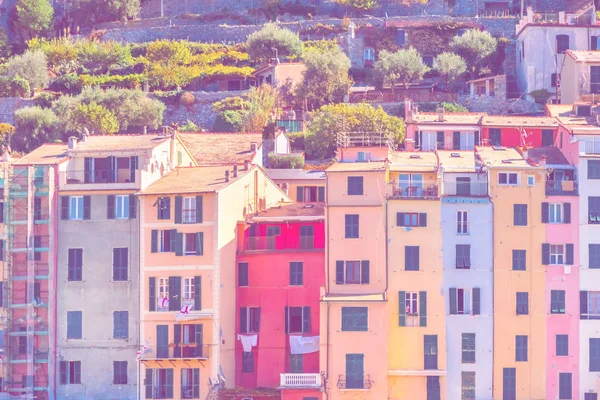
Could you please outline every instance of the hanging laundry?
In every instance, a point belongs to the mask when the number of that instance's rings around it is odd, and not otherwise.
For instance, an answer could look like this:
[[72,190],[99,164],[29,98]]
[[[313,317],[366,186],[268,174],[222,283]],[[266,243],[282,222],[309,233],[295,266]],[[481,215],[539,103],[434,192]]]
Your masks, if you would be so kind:
[[251,352],[252,348],[252,347],[257,346],[257,341],[258,335],[238,335],[238,340],[240,340],[242,344],[243,350],[245,352]]
[[320,343],[320,337],[318,336],[307,337],[290,335],[290,344],[291,354],[304,354],[311,353],[319,351]]
[[189,305],[187,305],[183,306],[180,312],[182,314],[188,314],[190,313],[188,312],[193,310],[193,304]]
[[412,228],[408,227],[403,227],[404,231],[408,232],[412,231]]
[[167,308],[169,304],[169,299],[167,298],[162,298],[161,301],[161,308]]

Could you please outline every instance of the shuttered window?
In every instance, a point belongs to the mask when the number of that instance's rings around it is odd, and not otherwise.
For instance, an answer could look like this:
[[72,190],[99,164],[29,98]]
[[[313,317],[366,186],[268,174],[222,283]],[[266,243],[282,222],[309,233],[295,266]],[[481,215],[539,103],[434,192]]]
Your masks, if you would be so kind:
[[82,311],[67,311],[67,339],[82,339]]
[[348,331],[346,332],[357,331],[368,331],[368,307],[342,307],[342,331]]

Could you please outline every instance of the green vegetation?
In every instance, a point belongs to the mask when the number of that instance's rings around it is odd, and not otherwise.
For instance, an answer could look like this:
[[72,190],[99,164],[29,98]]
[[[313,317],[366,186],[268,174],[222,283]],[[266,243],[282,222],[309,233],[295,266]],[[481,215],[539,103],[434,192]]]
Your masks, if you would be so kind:
[[179,131],[182,132],[198,132],[201,130],[200,129],[193,121],[189,120],[187,120],[185,124],[179,127]]
[[298,154],[286,155],[281,155],[273,153],[268,153],[268,164],[269,168],[282,169],[291,169],[289,168],[298,169],[302,169],[304,166],[304,157]]
[[450,45],[453,51],[464,58],[470,67],[471,71],[478,74],[482,66],[484,59],[496,51],[497,45],[497,40],[491,36],[489,32],[476,29],[470,29],[461,36],[455,36],[452,40]]
[[15,112],[15,133],[11,139],[11,146],[14,150],[22,152],[28,152],[33,150],[43,144],[59,138],[59,120],[55,114],[49,109],[43,109],[39,107],[30,107],[20,109]]
[[379,58],[374,66],[376,75],[380,83],[384,84],[388,84],[392,86],[392,91],[398,83],[403,84],[407,90],[411,82],[422,78],[429,69],[423,62],[422,58],[414,48],[410,48],[400,50],[394,53],[389,52],[384,50],[379,53]]
[[72,113],[72,125],[77,127],[78,130],[82,130],[87,129],[92,134],[112,134],[119,131],[119,123],[114,113],[101,105],[94,102],[87,104],[79,104]]
[[248,36],[247,43],[248,53],[251,59],[266,61],[277,56],[281,58],[286,57],[294,58],[302,56],[303,48],[303,44],[298,35],[288,29],[280,28],[276,24],[268,23],[261,30]]
[[118,21],[122,21],[135,16],[140,12],[140,0],[74,0],[70,14],[77,25],[82,26],[92,25],[103,22]]
[[447,112],[468,112],[468,109],[460,104],[447,102],[442,102],[438,105],[441,107]]
[[16,4],[16,25],[23,36],[31,37],[37,35],[50,28],[53,20],[54,10],[49,0],[18,0]]
[[213,130],[217,132],[262,132],[265,127],[271,122],[271,117],[277,101],[278,91],[270,85],[263,85],[259,87],[251,88],[245,98],[237,97],[231,97],[215,103],[212,108],[218,113],[216,122]]
[[30,93],[30,87],[28,81],[24,79],[19,76],[9,77],[4,76],[0,76],[0,97],[28,97]]
[[27,51],[22,55],[12,57],[6,64],[6,71],[8,76],[13,78],[18,77],[25,79],[28,82],[31,92],[46,87],[49,81],[46,56],[43,52],[35,50],[36,51]]
[[446,89],[449,89],[450,82],[453,82],[467,71],[467,66],[465,60],[460,56],[456,54],[448,52],[445,52],[438,55],[434,60],[433,69],[439,72],[445,83]]

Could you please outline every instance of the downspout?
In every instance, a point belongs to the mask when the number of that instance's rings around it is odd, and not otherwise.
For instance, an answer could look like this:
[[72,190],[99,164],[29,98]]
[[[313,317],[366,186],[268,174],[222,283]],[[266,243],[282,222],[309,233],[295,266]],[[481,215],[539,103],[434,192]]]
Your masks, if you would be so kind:
[[[495,256],[495,238],[494,240],[495,233],[494,214],[495,210],[494,205],[493,198],[491,195],[491,186],[489,170],[488,171],[488,188],[490,199],[491,206],[492,210],[492,271],[492,288],[494,288],[494,276],[495,270],[494,266]],[[495,345],[495,310],[494,303],[495,297],[493,291],[492,300],[492,357],[492,395],[494,392],[494,367],[494,359],[495,351],[494,353]]]
[[[55,213],[54,214],[53,228],[54,232],[53,251],[54,249],[53,260],[54,264],[53,269],[53,276],[54,276],[52,284],[54,292],[56,294],[57,284],[57,269],[58,249],[57,245],[58,239],[58,216],[60,211],[58,207],[59,203],[59,177],[58,164],[56,164],[54,169],[55,181],[55,189],[53,199]],[[50,384],[49,377],[53,376],[52,389],[52,399],[56,399],[56,388],[57,344],[57,322],[58,318],[57,316],[58,312],[57,299],[54,299],[54,318],[53,337],[54,345],[53,354],[54,356],[53,371],[52,375],[48,370],[48,384]]]
[[[329,292],[329,246],[328,242],[329,236],[329,222],[328,189],[328,174],[326,173],[325,197],[326,211],[327,215],[325,220],[326,226],[325,260],[326,286],[326,294],[330,293]],[[324,391],[326,399],[329,400],[328,382],[329,380],[329,370],[330,356],[329,358],[330,348],[329,344],[330,342],[330,302],[327,302],[327,326],[326,349],[326,361],[325,378],[325,382],[322,383],[324,387]]]

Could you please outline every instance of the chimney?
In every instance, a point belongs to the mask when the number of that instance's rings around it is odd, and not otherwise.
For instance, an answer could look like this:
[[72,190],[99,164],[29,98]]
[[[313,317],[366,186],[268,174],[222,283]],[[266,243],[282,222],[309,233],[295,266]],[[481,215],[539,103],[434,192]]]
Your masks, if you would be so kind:
[[238,175],[238,167],[239,166],[235,165],[233,167],[233,176],[235,179]]
[[546,168],[546,161],[547,159],[545,155],[543,155],[540,160],[539,162],[539,166],[542,167]]
[[528,6],[527,9],[527,14],[526,19],[527,17],[527,23],[532,23],[533,21],[533,8],[530,6]]
[[523,147],[522,155],[524,160],[527,161],[529,157],[528,156],[528,150],[526,146]]
[[81,142],[84,143],[86,143],[87,139],[87,135],[85,132],[82,136]]
[[406,122],[410,122],[409,123],[413,122],[413,112],[412,110],[408,110],[405,115]]
[[229,182],[230,178],[230,172],[231,171],[227,170],[225,172],[225,182]]
[[[409,116],[409,114],[412,119],[412,114],[411,103],[410,99],[405,99],[404,103],[405,109],[405,118],[408,120]],[[407,121],[410,122],[412,122],[411,121]]]
[[438,107],[437,111],[438,115],[438,122],[444,122],[444,113],[445,111],[443,107]]
[[355,25],[353,21],[351,21],[348,26],[348,32],[347,30],[348,38],[353,39],[355,38]]
[[77,147],[77,137],[73,136],[72,136],[68,138],[68,148],[71,149],[76,149]]
[[246,160],[244,162],[244,171],[248,171],[249,167],[249,162],[250,161]]
[[258,143],[256,142],[251,142],[250,145],[250,151],[255,152],[257,151]]

